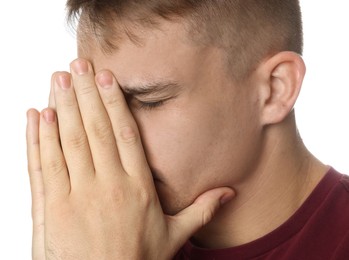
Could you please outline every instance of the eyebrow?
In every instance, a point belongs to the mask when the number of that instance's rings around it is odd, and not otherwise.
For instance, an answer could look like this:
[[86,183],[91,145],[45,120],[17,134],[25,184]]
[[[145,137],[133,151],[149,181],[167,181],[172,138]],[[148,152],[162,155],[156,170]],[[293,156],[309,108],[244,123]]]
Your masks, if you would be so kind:
[[157,82],[146,84],[135,86],[123,85],[125,86],[120,86],[124,93],[128,95],[137,96],[142,96],[158,93],[176,92],[180,89],[180,85],[176,82],[172,82],[166,81],[164,82]]

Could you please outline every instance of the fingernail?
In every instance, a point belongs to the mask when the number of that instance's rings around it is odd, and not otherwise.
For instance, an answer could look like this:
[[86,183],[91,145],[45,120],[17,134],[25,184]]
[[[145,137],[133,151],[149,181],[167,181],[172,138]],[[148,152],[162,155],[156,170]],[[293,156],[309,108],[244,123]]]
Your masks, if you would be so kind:
[[84,60],[82,59],[78,59],[74,61],[73,62],[71,66],[74,72],[79,75],[82,75],[87,73],[89,69],[88,63]]
[[227,203],[233,199],[234,195],[234,193],[227,193],[223,195],[220,199],[220,204],[223,205]]
[[67,89],[71,87],[71,80],[69,76],[65,74],[61,74],[56,77],[56,82],[58,85],[59,86],[63,89]]
[[104,71],[99,73],[98,74],[96,78],[98,84],[103,88],[111,88],[111,87],[113,83],[113,78],[112,74],[108,71]]
[[46,122],[49,123],[53,123],[55,120],[55,115],[54,111],[51,110],[51,109],[47,109],[43,111],[43,116]]

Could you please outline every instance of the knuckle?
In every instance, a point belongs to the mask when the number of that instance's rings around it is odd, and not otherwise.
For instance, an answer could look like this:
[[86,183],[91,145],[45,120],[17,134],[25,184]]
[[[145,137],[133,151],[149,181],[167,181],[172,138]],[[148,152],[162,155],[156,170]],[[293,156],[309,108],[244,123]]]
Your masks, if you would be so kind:
[[49,239],[45,239],[46,241],[46,247],[45,249],[46,259],[54,260],[69,259],[78,259],[78,255],[77,257],[76,254],[72,252],[70,248],[69,249],[63,244],[57,244],[57,239],[56,239],[52,237],[47,238]]
[[143,189],[139,189],[136,196],[139,201],[140,201],[141,205],[143,205],[144,208],[148,208],[152,206],[154,202],[154,198],[149,191]]
[[209,208],[207,209],[202,211],[201,217],[202,215],[202,221],[201,219],[202,226],[204,226],[208,223],[210,222],[214,215],[214,210],[213,208]]
[[39,163],[37,163],[29,162],[27,166],[27,170],[29,173],[29,174],[33,176],[33,175],[37,176],[41,174],[42,168],[41,164]]
[[48,143],[55,143],[57,141],[58,137],[57,132],[50,130],[46,130],[43,134],[43,142]]
[[[143,185],[138,185],[133,183],[132,187],[125,185],[113,185],[113,186],[107,196],[108,196],[107,201],[112,201],[112,203],[108,202],[108,206],[109,205],[113,204],[118,210],[125,205],[129,205],[131,201],[135,202],[138,206],[139,209],[143,209],[145,210],[149,208],[157,202],[155,195],[148,189]],[[135,188],[133,185],[137,185]]]
[[85,96],[87,96],[95,93],[96,91],[96,87],[92,86],[94,85],[88,84],[80,84],[83,86],[77,86],[77,89],[76,87],[78,94],[78,95]]
[[[44,202],[45,196],[44,190],[43,188],[32,192],[32,196],[34,200],[35,198],[35,202]],[[35,206],[37,206],[36,204]]]
[[119,140],[123,142],[124,143],[132,145],[133,144],[137,143],[138,139],[138,134],[134,127],[127,125],[128,126],[121,127],[119,133]]
[[44,171],[43,170],[44,183],[46,183],[47,187],[57,187],[50,190],[49,191],[50,197],[56,197],[51,195],[53,195],[57,193],[59,188],[56,183],[62,174],[63,170],[64,172],[66,167],[65,162],[61,160],[52,160],[47,163],[47,164]]
[[147,185],[146,185],[143,183],[139,183],[138,182],[137,187],[135,190],[135,197],[138,202],[139,200],[140,205],[145,209],[147,209],[153,206],[158,202],[157,197],[153,191],[152,193],[152,188]]
[[68,147],[74,150],[78,150],[85,149],[87,144],[87,139],[86,134],[82,133],[77,133],[68,138],[66,142]]
[[60,98],[63,106],[70,110],[71,109],[76,108],[78,106],[76,100],[70,96],[66,95]]
[[91,127],[92,135],[96,138],[101,142],[107,144],[111,143],[112,142],[111,125],[110,123],[102,121],[97,121],[93,123]]
[[121,98],[117,96],[113,95],[106,95],[102,97],[104,98],[103,99],[105,106],[112,108],[114,108],[120,106],[121,100]]
[[50,176],[55,176],[61,173],[65,168],[65,162],[61,160],[57,159],[56,160],[52,160],[47,163],[47,171],[51,172],[50,173]]

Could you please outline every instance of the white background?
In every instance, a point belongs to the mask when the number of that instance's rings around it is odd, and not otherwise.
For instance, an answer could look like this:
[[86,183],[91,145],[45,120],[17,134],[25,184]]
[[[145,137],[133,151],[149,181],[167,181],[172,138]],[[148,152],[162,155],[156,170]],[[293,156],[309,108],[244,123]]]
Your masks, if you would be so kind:
[[[0,96],[0,235],[0,259],[31,259],[31,236],[30,189],[26,166],[25,141],[26,110],[30,107],[43,108],[47,105],[51,72],[58,70],[67,70],[69,62],[75,58],[75,43],[73,34],[68,32],[65,24],[64,1],[31,0],[5,1],[0,6],[0,86],[2,90]],[[304,58],[308,69],[302,92],[296,107],[299,129],[308,148],[325,163],[332,165],[341,172],[349,173],[349,77],[349,4],[347,0],[319,0],[315,1],[301,0],[304,18],[305,44]]]

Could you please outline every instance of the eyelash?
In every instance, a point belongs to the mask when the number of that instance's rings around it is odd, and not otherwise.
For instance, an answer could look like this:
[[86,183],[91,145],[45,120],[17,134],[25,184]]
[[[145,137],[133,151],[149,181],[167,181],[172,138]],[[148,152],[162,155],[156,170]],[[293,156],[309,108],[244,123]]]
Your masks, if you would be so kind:
[[145,102],[138,100],[137,99],[138,105],[138,107],[137,108],[141,110],[152,110],[157,108],[161,106],[165,103],[166,100],[157,101],[151,102]]

